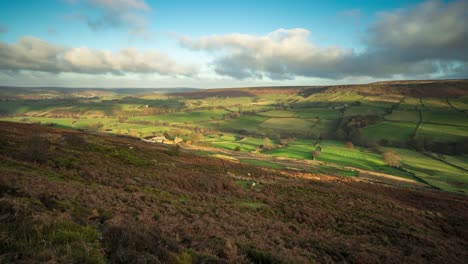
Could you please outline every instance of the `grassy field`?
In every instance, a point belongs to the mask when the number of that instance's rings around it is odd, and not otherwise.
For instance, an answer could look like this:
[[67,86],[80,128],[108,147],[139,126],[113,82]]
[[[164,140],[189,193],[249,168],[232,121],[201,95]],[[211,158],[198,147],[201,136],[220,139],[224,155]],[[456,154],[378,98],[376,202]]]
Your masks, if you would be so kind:
[[250,133],[264,133],[264,132],[259,125],[269,118],[255,115],[244,115],[239,118],[227,120],[226,122],[222,123],[221,122],[220,128],[223,129],[236,130],[236,131],[240,130],[244,130],[249,132]]
[[[326,140],[321,142],[318,145],[322,148],[320,156],[316,157],[318,161],[324,161],[341,165],[374,171],[383,172],[395,175],[408,177],[411,176],[399,170],[386,166],[380,155],[362,150],[364,149],[356,148],[350,149],[345,146],[343,142]],[[312,152],[317,148],[313,145],[314,141],[309,141],[299,140],[290,144],[288,147],[276,149],[266,152],[266,153],[277,156],[300,159],[312,159]]]
[[400,104],[398,109],[401,110],[419,110],[424,109],[420,102],[420,100],[419,98],[409,97],[405,97],[402,103]]
[[205,110],[203,111],[197,111],[179,112],[168,114],[156,115],[150,116],[146,116],[130,117],[129,120],[138,121],[154,121],[172,123],[194,123],[210,121],[215,120],[221,120],[229,112],[225,110]]
[[258,115],[268,117],[280,117],[278,118],[285,117],[293,117],[295,114],[295,112],[283,110],[270,110],[272,111],[260,112],[256,114]]
[[435,110],[450,110],[451,108],[452,107],[448,104],[446,99],[444,98],[423,98],[422,101],[426,109]]
[[390,122],[386,121],[373,125],[368,126],[360,130],[365,138],[379,141],[380,140],[385,140],[397,142],[404,142],[408,141],[411,137],[416,127],[416,124],[412,122]]
[[430,138],[435,141],[444,142],[450,141],[452,142],[463,139],[468,137],[468,127],[457,126],[445,125],[432,124],[422,123],[418,130],[417,135],[419,137],[425,137]]
[[391,150],[397,153],[401,157],[401,161],[403,165],[403,168],[412,173],[436,187],[446,191],[468,193],[468,174],[464,171],[432,158],[424,154],[410,150],[391,148]]
[[338,119],[341,115],[341,113],[337,110],[325,108],[309,108],[307,109],[302,109],[296,110],[296,116],[301,118],[308,119],[318,118],[323,119],[328,119],[333,120]]
[[352,106],[347,108],[344,114],[346,116],[366,115],[373,115],[382,116],[386,113],[387,109],[380,107],[360,106]]
[[429,123],[446,125],[450,125],[468,127],[468,119],[463,113],[451,110],[441,110],[437,111],[422,111],[423,117],[423,122],[425,123]]
[[459,98],[450,98],[449,101],[453,106],[459,110],[468,110],[468,96],[463,96]]
[[313,127],[314,123],[313,121],[304,119],[296,118],[269,118],[261,124],[259,125],[263,128],[278,130],[299,131],[304,132],[309,131]]
[[[264,136],[272,139],[274,144],[278,145],[281,139],[292,138],[296,140],[287,147],[264,152],[272,155],[303,159],[312,159],[311,152],[314,148],[313,144],[320,139],[327,139],[322,142],[324,150],[318,159],[337,166],[322,171],[338,171],[346,177],[350,172],[343,167],[349,166],[398,175],[405,174],[384,165],[380,155],[367,151],[363,146],[370,146],[375,143],[386,146],[414,148],[412,137],[416,132],[416,137],[438,144],[446,142],[461,144],[468,139],[468,119],[462,110],[467,109],[468,96],[428,97],[412,97],[407,94],[390,93],[376,94],[372,89],[361,91],[344,88],[332,90],[326,89],[310,93],[297,93],[272,89],[269,93],[250,90],[230,90],[219,95],[210,91],[204,91],[192,96],[147,93],[137,94],[124,94],[103,92],[89,98],[90,93],[80,94],[77,90],[76,97],[69,96],[65,99],[60,99],[59,93],[45,94],[32,100],[23,100],[27,94],[18,95],[17,99],[0,101],[0,120],[19,122],[38,123],[66,128],[79,129],[141,137],[161,135],[166,132],[170,135],[178,135],[186,141],[193,132],[203,134],[202,143],[222,149],[250,152],[260,149]],[[349,128],[345,122],[350,117],[371,115],[378,116],[368,125]],[[452,156],[447,153],[442,158],[461,167],[468,167],[465,157]],[[349,140],[362,145],[351,150],[344,148],[344,143],[332,140],[337,138]],[[359,131],[358,137],[348,132],[355,129]],[[422,112],[422,122],[417,131],[416,130]],[[344,137],[336,131],[348,131]],[[14,95],[9,92],[8,98]],[[437,151],[430,148],[426,151]],[[446,148],[450,151],[454,148]]]
[[385,116],[385,120],[391,121],[410,122],[416,123],[419,122],[419,111],[405,110],[395,110],[390,114]]

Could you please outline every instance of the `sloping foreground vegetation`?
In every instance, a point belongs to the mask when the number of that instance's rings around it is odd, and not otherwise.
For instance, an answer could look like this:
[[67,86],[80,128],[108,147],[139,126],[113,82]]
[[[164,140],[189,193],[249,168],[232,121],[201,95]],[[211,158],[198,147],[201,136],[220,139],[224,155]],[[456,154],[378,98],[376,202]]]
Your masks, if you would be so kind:
[[42,262],[79,263],[327,263],[335,262],[350,263],[463,263],[468,257],[468,197],[460,195],[399,188],[363,182],[350,178],[340,178],[294,171],[269,169],[201,156],[176,149],[143,142],[132,138],[88,133],[34,125],[0,122],[0,263]]

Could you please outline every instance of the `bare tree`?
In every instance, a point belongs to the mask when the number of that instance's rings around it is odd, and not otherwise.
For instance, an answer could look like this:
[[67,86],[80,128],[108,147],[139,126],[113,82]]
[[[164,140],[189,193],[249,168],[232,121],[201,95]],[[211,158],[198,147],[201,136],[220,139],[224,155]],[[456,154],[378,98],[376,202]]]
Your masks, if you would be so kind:
[[384,160],[386,164],[392,167],[400,167],[401,165],[400,161],[401,159],[396,153],[392,151],[387,151],[389,152],[384,152],[382,155]]

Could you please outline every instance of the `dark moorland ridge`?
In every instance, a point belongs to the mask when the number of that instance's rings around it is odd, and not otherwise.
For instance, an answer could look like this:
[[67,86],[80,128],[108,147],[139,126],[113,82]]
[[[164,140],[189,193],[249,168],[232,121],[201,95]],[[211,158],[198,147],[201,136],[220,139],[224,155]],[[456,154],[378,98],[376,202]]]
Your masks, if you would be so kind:
[[456,97],[468,94],[468,80],[411,80],[409,81],[393,81],[377,82],[365,84],[343,85],[319,86],[287,86],[265,87],[226,88],[211,89],[177,92],[170,94],[182,96],[189,98],[204,98],[214,96],[230,96],[234,97],[247,96],[256,96],[269,93],[278,94],[278,93],[287,95],[296,94],[300,94],[305,97],[315,93],[326,91],[332,93],[342,90],[353,91],[365,95],[402,95],[414,97]]
[[250,166],[229,161],[200,156],[173,148],[146,143],[133,138],[75,131],[35,125],[0,122],[0,261],[7,263],[46,261],[68,263],[220,263],[444,263],[462,263],[468,259],[468,197],[444,192],[407,189],[359,181],[354,178],[334,177],[289,170],[276,170]]

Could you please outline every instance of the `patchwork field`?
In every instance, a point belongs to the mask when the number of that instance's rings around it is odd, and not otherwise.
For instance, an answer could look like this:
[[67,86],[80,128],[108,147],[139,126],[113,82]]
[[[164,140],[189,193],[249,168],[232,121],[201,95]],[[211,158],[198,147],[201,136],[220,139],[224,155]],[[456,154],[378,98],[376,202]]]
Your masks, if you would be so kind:
[[[468,162],[465,158],[468,153],[468,115],[461,110],[467,109],[468,97],[458,89],[446,91],[447,97],[431,90],[423,90],[429,95],[424,97],[418,87],[411,88],[412,83],[404,84],[378,84],[313,88],[308,87],[256,88],[193,90],[170,94],[146,92],[140,89],[137,93],[113,91],[100,91],[95,93],[75,91],[60,99],[55,91],[40,93],[34,90],[28,98],[24,90],[16,95],[9,90],[0,102],[0,120],[27,123],[39,123],[43,125],[124,135],[139,138],[157,136],[172,138],[179,137],[185,142],[235,153],[258,153],[272,157],[286,157],[299,160],[312,160],[317,143],[323,148],[314,162],[322,162],[322,166],[314,166],[310,169],[321,173],[348,176],[358,176],[358,172],[348,169],[352,168],[412,179],[411,170],[406,170],[411,164],[402,162],[404,169],[388,166],[382,155],[382,147],[396,147],[406,157],[412,153],[420,159],[427,153],[431,153],[456,167],[466,169]],[[439,186],[444,180],[453,181],[462,175],[458,170],[446,170],[443,175],[453,173],[450,177],[431,179]],[[268,167],[271,161],[247,157],[242,157],[246,162]],[[431,168],[434,159],[425,159],[417,166]],[[440,187],[453,192],[464,192],[464,188]],[[277,165],[272,166],[295,167],[290,164]],[[344,144],[353,144],[354,148],[347,148]]]
[[396,142],[405,142],[409,140],[412,136],[416,128],[416,124],[412,122],[391,122],[385,121],[378,124],[368,126],[362,129],[361,130],[364,137],[369,139],[378,141],[383,140],[391,141]]
[[316,123],[312,120],[310,120],[298,118],[269,118],[259,125],[262,127],[262,128],[280,130],[298,131],[303,132],[309,131],[313,126]]
[[385,119],[391,121],[410,122],[418,123],[420,118],[420,116],[419,111],[403,110],[393,110],[391,114],[385,116]]

